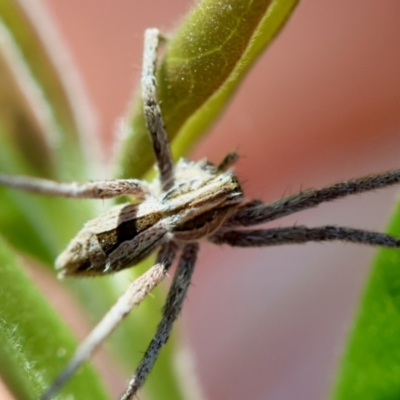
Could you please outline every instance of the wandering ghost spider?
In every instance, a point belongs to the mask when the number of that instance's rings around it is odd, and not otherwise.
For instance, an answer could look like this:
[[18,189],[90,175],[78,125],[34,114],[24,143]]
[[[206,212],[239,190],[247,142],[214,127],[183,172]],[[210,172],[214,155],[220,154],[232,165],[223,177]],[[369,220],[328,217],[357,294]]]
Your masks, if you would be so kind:
[[158,254],[156,264],[131,284],[127,290],[78,348],[69,363],[42,397],[43,400],[52,398],[60,388],[91,355],[129,312],[136,306],[164,279],[176,257],[180,254],[178,265],[162,314],[162,319],[152,340],[121,398],[125,400],[131,399],[145,382],[155,362],[162,347],[168,340],[173,324],[180,312],[190,284],[201,240],[207,240],[217,245],[226,244],[237,247],[255,247],[334,240],[396,248],[400,247],[400,239],[387,234],[331,225],[312,228],[297,226],[268,229],[242,229],[267,222],[349,195],[366,192],[400,183],[400,170],[342,182],[317,190],[307,190],[266,204],[259,200],[246,201],[240,183],[230,168],[237,160],[236,152],[228,154],[218,166],[204,160],[193,162],[181,158],[174,167],[160,108],[157,102],[155,71],[159,33],[158,29],[148,29],[145,33],[143,68],[141,81],[145,116],[160,176],[150,183],[134,179],[109,180],[86,183],[60,183],[35,178],[0,175],[0,183],[9,187],[52,196],[102,199],[130,195],[141,201],[136,204],[124,204],[116,206],[86,224],[54,263],[62,276],[89,276],[109,274],[137,264],[156,250]]

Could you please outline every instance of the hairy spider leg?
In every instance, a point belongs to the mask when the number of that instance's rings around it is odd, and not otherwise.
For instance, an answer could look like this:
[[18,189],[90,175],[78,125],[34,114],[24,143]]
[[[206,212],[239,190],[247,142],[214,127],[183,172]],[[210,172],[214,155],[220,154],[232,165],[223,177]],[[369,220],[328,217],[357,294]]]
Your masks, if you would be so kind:
[[269,222],[300,211],[317,206],[322,203],[328,202],[354,194],[358,194],[390,186],[400,183],[400,169],[379,174],[371,175],[364,177],[337,183],[318,190],[311,189],[289,196],[279,199],[271,203],[264,203],[260,200],[253,200],[239,208],[237,212],[227,221],[227,225],[232,226],[249,226]]
[[102,180],[93,181],[86,183],[76,183],[78,182],[63,183],[45,179],[26,176],[12,176],[4,174],[0,174],[0,184],[12,188],[45,195],[69,198],[103,199],[114,198],[125,195],[130,195],[140,199],[145,198],[150,192],[149,186],[147,182],[134,179]]
[[142,86],[142,97],[144,105],[144,112],[146,123],[152,142],[162,185],[165,190],[169,189],[173,184],[173,162],[167,134],[165,130],[161,110],[156,97],[156,76],[155,71],[157,56],[157,50],[159,42],[160,34],[158,29],[154,28],[145,30],[144,48],[142,74],[141,82]]
[[162,347],[167,341],[170,335],[174,322],[180,313],[188,289],[190,285],[192,276],[196,262],[199,247],[198,243],[191,243],[184,246],[180,260],[171,286],[167,298],[163,311],[162,318],[157,328],[157,331],[145,353],[143,358],[131,379],[126,390],[120,399],[125,400],[132,399],[139,389],[144,383],[154,364]]
[[322,227],[310,228],[303,226],[299,226],[259,230],[232,230],[224,231],[211,237],[210,240],[216,244],[226,244],[236,247],[251,247],[272,246],[288,244],[299,244],[309,242],[334,241],[342,241],[383,247],[396,248],[400,248],[400,239],[390,235],[378,232],[362,230],[344,227],[327,225]]

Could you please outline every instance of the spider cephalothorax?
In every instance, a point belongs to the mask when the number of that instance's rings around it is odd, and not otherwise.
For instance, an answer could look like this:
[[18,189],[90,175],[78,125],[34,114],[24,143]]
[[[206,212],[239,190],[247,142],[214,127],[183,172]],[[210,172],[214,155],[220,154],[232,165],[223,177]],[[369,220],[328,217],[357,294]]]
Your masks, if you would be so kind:
[[400,170],[338,183],[319,190],[309,190],[265,204],[260,200],[245,201],[238,179],[229,168],[237,159],[237,154],[231,153],[217,166],[206,161],[192,162],[182,159],[174,166],[156,94],[155,66],[159,32],[155,29],[146,30],[142,82],[142,94],[146,121],[153,147],[160,176],[151,184],[136,179],[99,181],[81,184],[73,183],[60,183],[39,179],[0,175],[0,184],[39,193],[67,197],[94,198],[99,199],[130,195],[138,199],[140,203],[119,205],[87,223],[57,260],[56,265],[62,275],[84,276],[109,274],[136,264],[154,251],[158,250],[157,263],[131,284],[128,289],[79,347],[71,360],[41,399],[50,399],[66,381],[115,328],[122,319],[136,306],[163,280],[176,257],[180,254],[178,266],[163,309],[162,319],[152,340],[121,399],[131,399],[144,383],[171,331],[173,323],[179,314],[189,286],[196,261],[200,241],[206,240],[218,245],[223,244],[240,247],[251,247],[335,240],[390,247],[400,247],[399,239],[386,234],[336,226],[325,226],[314,228],[299,226],[268,229],[242,229],[277,219],[331,200],[400,183]]

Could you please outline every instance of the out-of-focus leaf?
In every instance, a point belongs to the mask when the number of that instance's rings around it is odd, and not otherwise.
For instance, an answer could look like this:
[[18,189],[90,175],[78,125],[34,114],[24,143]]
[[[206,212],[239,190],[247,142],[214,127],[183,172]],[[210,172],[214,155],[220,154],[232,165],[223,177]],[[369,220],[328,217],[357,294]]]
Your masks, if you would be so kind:
[[[299,0],[224,0],[220,1],[204,0],[192,11],[170,41],[158,72],[158,96],[162,110],[166,129],[173,144],[174,156],[180,156],[184,154],[215,119],[223,109],[248,70],[260,54],[279,32],[291,14]],[[138,102],[133,112],[128,133],[122,147],[120,175],[126,177],[143,176],[154,162],[149,150],[150,144],[145,126],[141,102]]]
[[41,100],[38,90],[15,45],[9,32],[0,19],[0,112],[1,134],[0,139],[3,145],[3,149],[15,153],[19,153],[24,162],[21,166],[21,172],[31,172],[35,174],[49,177],[54,176],[53,157],[51,153],[50,143],[51,139],[46,136],[45,132],[50,130],[50,126],[45,126],[46,109],[42,110],[40,106]]
[[[39,397],[55,376],[62,369],[76,347],[76,343],[68,327],[61,321],[59,316],[50,306],[23,271],[5,242],[0,237],[0,344],[0,371],[2,378],[16,398],[20,400],[35,399]],[[81,370],[63,389],[59,398],[67,398],[68,394],[78,398],[86,399],[89,392],[91,397],[99,400],[108,398],[97,376],[89,365],[85,365]]]
[[[400,399],[400,250],[380,249],[377,254],[373,267],[360,303],[358,313],[339,369],[332,400],[373,400]],[[400,204],[398,207],[389,226],[388,233],[400,238]]]
[[[79,86],[74,67],[68,58],[68,54],[40,3],[21,0],[2,0],[0,4],[0,52],[8,64],[8,84],[2,80],[1,102],[7,105],[6,112],[2,112],[0,116],[7,119],[10,135],[16,135],[18,146],[27,159],[34,156],[40,161],[45,145],[51,159],[52,174],[47,176],[62,179],[74,179],[85,178],[86,167],[81,146],[87,136],[93,132],[93,117],[84,96],[84,92]],[[91,137],[90,148],[92,157],[97,146]],[[38,143],[42,151],[35,155]],[[42,159],[42,164],[50,161],[47,159]],[[5,76],[3,67],[0,75]]]

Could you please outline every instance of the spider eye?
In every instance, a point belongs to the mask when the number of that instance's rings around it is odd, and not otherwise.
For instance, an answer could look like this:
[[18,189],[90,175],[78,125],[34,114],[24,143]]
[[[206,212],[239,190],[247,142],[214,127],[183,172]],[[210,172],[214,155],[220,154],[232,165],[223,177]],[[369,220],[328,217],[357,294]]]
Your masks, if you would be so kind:
[[243,192],[240,184],[239,181],[235,175],[233,175],[231,176],[232,192],[234,193],[238,193],[242,194]]

